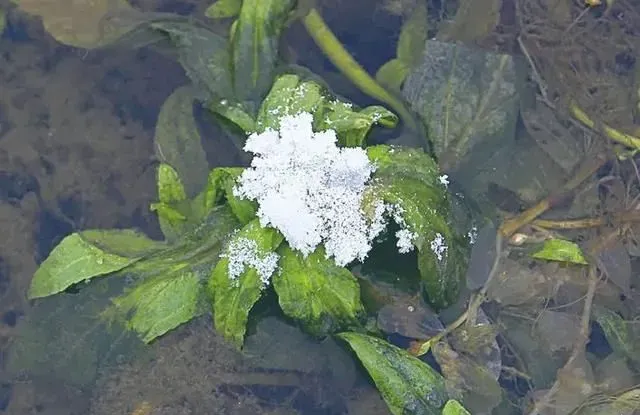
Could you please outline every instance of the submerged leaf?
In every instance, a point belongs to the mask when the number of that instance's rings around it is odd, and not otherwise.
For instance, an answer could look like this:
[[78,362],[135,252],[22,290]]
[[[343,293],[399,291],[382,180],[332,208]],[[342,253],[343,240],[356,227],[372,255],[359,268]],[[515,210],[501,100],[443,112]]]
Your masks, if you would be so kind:
[[637,346],[639,340],[630,326],[635,322],[626,321],[616,313],[608,309],[600,307],[596,307],[594,311],[595,320],[603,330],[606,338],[613,351],[627,358],[636,363],[640,363],[640,351]]
[[87,230],[67,236],[57,245],[43,262],[35,273],[28,294],[30,299],[48,296],[62,291],[73,284],[118,271],[138,261],[146,255],[163,248],[164,244],[152,240],[142,234],[132,230]]
[[275,290],[278,295],[280,306],[286,315],[301,322],[307,331],[316,336],[322,336],[343,329],[359,326],[359,322],[364,313],[364,308],[360,299],[360,290],[357,280],[347,269],[337,266],[333,260],[325,258],[324,249],[319,248],[305,258],[299,253],[284,245],[279,252],[281,256],[279,273],[272,278]]
[[199,306],[202,289],[202,284],[197,274],[186,269],[181,269],[143,281],[128,292],[114,299],[113,305],[104,312],[103,316],[111,320],[118,319],[126,321],[126,327],[136,332],[145,343],[149,343],[156,338],[199,315],[203,310]]
[[[233,259],[234,252],[227,252],[215,266],[208,283],[208,294],[212,301],[215,327],[218,332],[240,349],[243,343],[249,312],[260,297],[264,284],[263,278],[253,266],[246,265],[243,271],[236,277],[232,276],[230,270],[230,260]],[[256,243],[259,254],[267,254],[275,251],[284,238],[276,229],[261,227],[258,219],[254,219],[233,235],[229,242],[228,247],[242,240],[250,240]]]
[[457,44],[431,40],[426,42],[426,50],[421,66],[416,68],[408,77],[403,87],[403,94],[421,116],[429,129],[429,136],[441,166],[446,172],[454,169],[470,158],[475,162],[481,163],[493,156],[498,145],[514,138],[518,113],[515,64],[511,56],[491,53]]
[[425,43],[428,38],[428,26],[427,3],[423,2],[417,2],[410,15],[403,25],[399,36],[397,48],[397,58],[409,69],[420,63]]
[[544,242],[540,250],[533,253],[531,257],[538,259],[542,259],[550,261],[569,262],[569,263],[585,265],[589,263],[586,260],[581,249],[577,244],[570,241],[559,239],[549,239]]
[[437,166],[433,160],[421,150],[400,148],[381,145],[367,148],[368,156],[377,166],[372,182],[365,193],[363,209],[368,218],[374,219],[376,206],[379,200],[398,209],[407,229],[412,233],[412,243],[418,250],[418,264],[428,302],[437,309],[443,308],[456,301],[465,276],[468,257],[469,245],[467,237],[458,234],[452,226],[451,204]]
[[109,13],[133,10],[126,0],[14,0],[21,10],[42,18],[45,29],[58,41],[66,45],[83,48],[95,48],[109,44],[130,30],[132,28],[126,26],[114,27],[104,24],[103,19]]
[[210,6],[209,6],[205,12],[205,15],[210,18],[226,18],[233,17],[239,14],[242,4],[242,0],[217,0]]
[[156,211],[161,229],[167,241],[173,241],[186,231],[190,214],[189,205],[186,201],[187,197],[183,186],[179,176],[175,169],[166,163],[162,163],[158,166],[157,173],[157,178],[158,196],[159,202],[151,204],[151,210]]
[[377,338],[362,334],[350,332],[337,335],[349,344],[365,367],[388,406],[393,415],[416,414],[439,414],[448,397],[442,376],[424,362],[412,356],[405,351]]
[[290,14],[296,3],[294,0],[243,0],[241,8],[231,36],[231,48],[233,75],[233,86],[236,99],[247,104],[251,114],[255,112],[273,83],[278,58],[280,35]]
[[[182,192],[186,193],[186,197],[193,197],[204,187],[209,170],[205,152],[202,146],[200,135],[193,112],[194,93],[191,87],[185,85],[175,90],[165,101],[159,114],[154,137],[156,156],[160,161],[169,165],[177,172],[178,178],[183,187]],[[168,186],[177,191],[181,190],[176,186],[176,179],[161,180],[169,177],[159,170],[159,186]],[[177,201],[176,195],[167,195],[165,189],[161,189],[159,193],[161,202],[167,203]],[[163,195],[171,200],[164,200]]]

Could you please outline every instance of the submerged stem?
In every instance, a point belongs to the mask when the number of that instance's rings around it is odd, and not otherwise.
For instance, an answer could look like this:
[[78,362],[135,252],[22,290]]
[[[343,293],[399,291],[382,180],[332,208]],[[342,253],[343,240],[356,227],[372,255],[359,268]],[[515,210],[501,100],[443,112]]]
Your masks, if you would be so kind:
[[302,21],[306,30],[330,61],[352,82],[364,93],[390,106],[403,120],[412,130],[417,131],[416,121],[409,110],[401,100],[395,97],[385,89],[371,77],[343,46],[339,40],[327,25],[317,9],[311,8]]

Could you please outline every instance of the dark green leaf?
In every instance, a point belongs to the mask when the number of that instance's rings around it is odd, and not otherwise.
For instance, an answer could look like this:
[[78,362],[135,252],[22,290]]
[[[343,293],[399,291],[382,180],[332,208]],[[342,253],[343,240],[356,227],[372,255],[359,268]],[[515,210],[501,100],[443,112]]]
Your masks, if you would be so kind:
[[289,16],[296,3],[294,0],[243,0],[239,15],[232,32],[231,39],[231,47],[233,74],[233,86],[237,100],[248,105],[251,113],[255,112],[271,86],[274,78],[277,64],[280,35]]
[[637,322],[626,321],[614,311],[601,307],[596,307],[594,310],[594,319],[600,326],[604,332],[607,341],[615,353],[625,357],[636,363],[640,363],[640,351],[638,348],[638,343],[640,339],[632,329],[632,325]]
[[422,278],[427,299],[434,308],[441,309],[456,301],[466,272],[468,258],[469,244],[466,235],[459,235],[453,226],[451,203],[445,187],[441,182],[440,173],[434,161],[421,150],[382,146],[375,146],[367,149],[369,157],[377,166],[370,187],[365,191],[363,210],[368,217],[373,218],[376,204],[380,200],[401,210],[406,227],[414,236],[413,244],[418,250],[418,265]]
[[231,278],[229,270],[229,256],[233,256],[233,252],[229,252],[229,247],[242,240],[246,239],[256,242],[259,257],[264,257],[275,251],[283,239],[282,235],[274,229],[261,227],[258,219],[254,219],[233,235],[228,245],[226,256],[221,259],[214,268],[208,283],[208,291],[213,303],[213,310],[215,327],[218,332],[240,349],[242,345],[250,310],[259,298],[264,285],[258,272],[254,267],[248,266],[237,278]]
[[202,285],[197,274],[192,271],[183,268],[175,271],[170,270],[166,274],[145,280],[126,293],[114,299],[111,307],[106,310],[104,316],[110,320],[119,319],[126,321],[126,327],[136,332],[146,344],[182,324],[201,314],[202,310],[198,303],[202,292]]
[[[196,121],[193,114],[193,105],[194,95],[191,87],[184,86],[175,90],[164,103],[158,117],[155,134],[155,150],[157,158],[162,162],[171,166],[177,173],[177,178],[170,177],[167,169],[159,170],[158,185],[171,189],[172,194],[167,193],[168,189],[159,189],[160,202],[176,202],[181,195],[173,193],[182,191],[188,197],[193,197],[204,187],[209,169],[205,153],[201,143],[201,139]],[[179,189],[178,182],[183,187],[183,189]]]
[[365,367],[388,406],[393,415],[420,414],[425,415],[432,414],[439,414],[447,399],[444,379],[430,366],[406,352],[380,339],[357,333],[342,333],[337,336],[347,341]]
[[442,411],[442,415],[472,415],[456,400],[449,400],[445,405]]
[[216,0],[215,3],[208,7],[206,11],[205,10],[205,15],[210,18],[228,18],[236,16],[240,11],[242,3],[242,0]]
[[559,239],[551,239],[545,241],[540,249],[532,254],[533,258],[551,261],[565,262],[584,265],[588,264],[579,246],[571,241]]
[[511,56],[495,54],[478,49],[473,49],[459,44],[428,40],[426,47],[426,52],[421,65],[408,76],[403,88],[403,96],[411,103],[414,110],[421,115],[423,120],[429,128],[429,136],[440,164],[446,170],[454,169],[469,157],[484,162],[496,152],[496,146],[514,138],[518,111],[518,102],[515,65]]
[[149,253],[162,249],[164,244],[151,240],[142,234],[131,230],[87,230],[67,236],[56,246],[35,273],[28,294],[30,299],[48,296],[62,291],[71,285],[98,276],[106,275],[123,269],[139,260]]
[[364,314],[364,310],[360,297],[360,290],[357,280],[347,269],[337,266],[333,260],[325,258],[325,251],[321,247],[305,258],[299,253],[284,244],[278,252],[281,256],[279,273],[273,277],[273,285],[278,295],[280,306],[286,315],[301,322],[307,331],[316,336],[321,336],[344,329],[360,325],[359,321]]
[[225,99],[236,102],[231,83],[231,60],[229,52],[229,43],[225,38],[205,28],[196,26],[190,21],[167,21],[151,23],[152,28],[167,35],[178,50],[180,62],[194,85],[197,92],[206,102],[217,101]]

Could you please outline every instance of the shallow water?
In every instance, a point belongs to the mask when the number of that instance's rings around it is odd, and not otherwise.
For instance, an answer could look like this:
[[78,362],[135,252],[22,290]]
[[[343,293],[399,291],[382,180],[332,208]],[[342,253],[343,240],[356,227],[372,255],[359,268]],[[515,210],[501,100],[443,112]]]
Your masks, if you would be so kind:
[[[26,299],[26,291],[37,266],[63,237],[74,231],[95,228],[136,228],[157,239],[163,237],[154,214],[147,208],[156,199],[153,136],[158,113],[167,96],[189,81],[179,64],[150,47],[133,50],[121,47],[87,51],[62,45],[49,36],[38,21],[12,9],[0,43],[0,231],[5,235],[0,240],[0,414],[84,415],[221,414],[388,414],[388,409],[353,356],[331,340],[318,343],[276,317],[268,298],[253,311],[265,319],[252,321],[244,355],[236,351],[215,334],[206,315],[144,347],[124,331],[110,330],[95,317],[106,303],[110,293],[120,289],[126,281],[99,281],[69,288],[63,295],[33,302]],[[530,139],[518,151],[530,157],[499,159],[500,168],[482,166],[477,170],[453,172],[461,194],[477,196],[482,211],[495,214],[494,206],[515,206],[512,214],[561,185],[569,176],[557,163],[547,169],[538,165],[550,157]],[[326,21],[370,74],[394,55],[401,17],[389,13],[390,1],[376,5],[363,15],[362,4],[327,1]],[[302,28],[294,26],[284,39],[296,61],[322,75],[337,92],[364,106],[375,102],[342,77],[309,39],[301,36]],[[236,165],[240,157],[232,142],[214,127],[203,127],[209,166]],[[194,1],[176,2],[148,0],[133,3],[142,10],[199,15],[207,6]],[[492,237],[473,253],[476,262],[467,284],[473,289],[483,286],[493,259]],[[600,359],[612,353],[600,326],[594,323],[588,351]],[[516,377],[502,385],[517,396],[527,386]],[[440,318],[446,323],[454,320],[461,309],[454,308]],[[519,333],[512,341],[531,342],[530,333]],[[516,128],[524,137],[525,126],[519,117]],[[522,185],[533,176],[536,182],[522,191]],[[404,347],[407,339],[390,337]],[[515,364],[516,358],[510,355],[503,363]],[[566,270],[544,269],[550,274]],[[442,8],[445,2],[429,2]],[[534,373],[542,379],[550,373]],[[343,6],[339,13],[331,5]]]

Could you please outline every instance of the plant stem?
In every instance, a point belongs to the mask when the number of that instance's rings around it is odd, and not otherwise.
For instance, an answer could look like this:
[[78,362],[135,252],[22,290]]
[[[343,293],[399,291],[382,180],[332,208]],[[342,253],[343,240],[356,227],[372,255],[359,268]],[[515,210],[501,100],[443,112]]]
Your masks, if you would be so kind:
[[314,41],[333,64],[352,82],[364,93],[390,106],[412,130],[417,131],[417,126],[414,118],[411,113],[402,101],[391,94],[373,79],[349,53],[326,24],[319,12],[315,8],[311,8],[306,16],[301,18],[305,28]]

